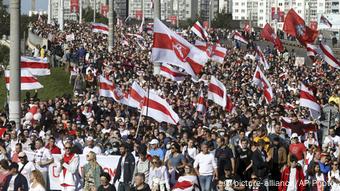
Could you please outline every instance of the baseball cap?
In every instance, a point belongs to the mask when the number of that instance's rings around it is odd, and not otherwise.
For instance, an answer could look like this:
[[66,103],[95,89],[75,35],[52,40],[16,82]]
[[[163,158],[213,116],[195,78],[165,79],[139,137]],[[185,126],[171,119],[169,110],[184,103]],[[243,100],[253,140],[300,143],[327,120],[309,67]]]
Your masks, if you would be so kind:
[[156,139],[152,139],[149,144],[153,145],[154,144],[158,144],[160,142]]
[[295,138],[299,138],[298,137],[297,133],[293,133],[291,137],[291,139]]

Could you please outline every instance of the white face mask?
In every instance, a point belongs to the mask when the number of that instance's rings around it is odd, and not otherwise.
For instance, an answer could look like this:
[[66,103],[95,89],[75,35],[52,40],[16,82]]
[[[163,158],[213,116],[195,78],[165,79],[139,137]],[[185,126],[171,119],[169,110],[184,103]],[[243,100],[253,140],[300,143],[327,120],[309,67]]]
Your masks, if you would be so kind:
[[171,147],[171,145],[169,144],[168,145],[167,143],[166,148],[168,151]]
[[117,152],[118,150],[118,148],[114,147],[112,148],[113,152]]

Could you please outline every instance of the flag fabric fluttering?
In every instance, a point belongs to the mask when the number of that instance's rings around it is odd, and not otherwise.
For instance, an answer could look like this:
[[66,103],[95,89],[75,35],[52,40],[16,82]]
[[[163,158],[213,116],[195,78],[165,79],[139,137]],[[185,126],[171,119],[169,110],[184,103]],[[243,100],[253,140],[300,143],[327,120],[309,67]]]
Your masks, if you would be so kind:
[[200,38],[203,40],[208,41],[208,34],[204,28],[202,26],[198,20],[193,26],[192,25],[191,31],[195,34]]
[[321,55],[326,63],[333,67],[337,69],[340,69],[340,62],[334,55],[332,50],[329,46],[322,43],[321,42],[319,46]]
[[[28,70],[24,69],[21,69],[21,74],[20,78],[21,84],[21,90],[34,90],[43,88],[43,85],[39,83],[38,79]],[[6,87],[8,91],[10,88],[10,72],[11,71],[7,70],[5,72],[5,77]]]
[[255,72],[255,73],[253,77],[253,83],[258,87],[262,89],[267,103],[270,103],[272,100],[274,96],[272,88],[269,82],[259,67],[258,65]]
[[43,76],[50,75],[50,73],[49,62],[47,58],[39,58],[35,57],[21,56],[20,65],[21,69],[25,69],[31,72],[32,75],[37,76]]
[[226,107],[227,108],[225,108],[227,112],[232,112],[234,108],[234,104],[233,104],[231,96],[228,94],[227,96]]
[[155,93],[155,92],[151,91],[149,93],[149,97],[145,96],[143,101],[142,104],[142,115],[151,117],[152,118],[159,122],[166,122],[172,124],[177,124],[179,120],[179,118],[177,114],[167,102],[167,101],[159,96]]
[[227,97],[226,89],[223,83],[221,82],[213,76],[212,75],[208,86],[208,99],[211,100],[217,104],[223,107],[224,108],[226,107]]
[[307,26],[306,27],[305,21],[293,10],[295,9],[291,9],[287,14],[287,15],[284,22],[283,31],[292,36],[297,38],[300,43],[304,46],[307,44],[305,43],[313,43],[317,37],[318,33],[318,31],[314,30]]
[[205,105],[205,101],[203,93],[203,91],[201,91],[197,102],[196,111],[198,112],[202,112],[203,114],[206,110]]
[[194,188],[194,184],[192,182],[184,180],[185,181],[179,181],[174,185],[173,190],[174,191],[191,191],[195,190]]
[[130,89],[129,95],[128,98],[128,106],[136,108],[141,109],[141,108],[142,100],[143,102],[145,96],[147,95],[144,89],[135,81],[134,81]]
[[109,31],[109,27],[107,25],[100,23],[92,23],[92,32],[107,34],[108,36]]
[[320,19],[320,23],[321,23],[329,27],[330,28],[332,28],[332,23],[323,15],[321,15]]
[[159,20],[155,18],[154,25],[153,43],[151,61],[156,62],[164,62],[182,68],[187,73],[192,76],[193,79],[197,80],[199,75],[208,59],[207,55],[202,51],[187,41],[182,37],[176,33],[171,30],[166,26]]
[[321,108],[317,101],[317,100],[312,90],[307,86],[305,84],[301,83],[300,90],[300,100],[299,102],[301,107],[306,107],[310,109],[316,111],[313,113],[319,113],[321,112]]
[[223,63],[225,57],[227,52],[227,49],[220,46],[210,44],[210,43],[205,42],[197,40],[195,42],[195,46],[206,53],[208,57],[210,57],[211,60],[219,63]]
[[281,52],[285,51],[284,50],[283,46],[281,41],[275,33],[275,32],[269,24],[267,23],[262,30],[260,36],[265,39],[265,40],[270,42],[274,44],[275,47]]
[[256,46],[256,52],[259,58],[259,61],[263,64],[264,68],[264,69],[268,70],[270,67],[269,63],[268,63],[267,59],[266,59],[264,54],[259,46]]
[[182,72],[168,64],[164,63],[163,62],[160,68],[160,75],[161,75],[165,77],[174,81],[184,81],[184,80],[187,75],[186,73]]
[[99,95],[103,97],[115,98],[114,97],[113,91],[115,87],[113,83],[113,82],[110,81],[103,76],[101,74],[99,77]]
[[314,122],[308,120],[302,119],[295,121],[294,122],[291,118],[285,117],[281,117],[280,119],[282,127],[286,129],[287,130],[287,134],[290,135],[294,133],[299,134],[297,135],[302,136],[311,131],[317,131],[317,125],[313,123]]
[[236,31],[237,32],[234,32],[233,36],[234,40],[237,40],[245,44],[248,44],[248,42],[245,37],[241,36],[243,35],[241,34],[240,33]]
[[311,58],[313,60],[315,60],[316,56],[318,53],[318,47],[315,45],[308,43],[306,43],[307,56]]

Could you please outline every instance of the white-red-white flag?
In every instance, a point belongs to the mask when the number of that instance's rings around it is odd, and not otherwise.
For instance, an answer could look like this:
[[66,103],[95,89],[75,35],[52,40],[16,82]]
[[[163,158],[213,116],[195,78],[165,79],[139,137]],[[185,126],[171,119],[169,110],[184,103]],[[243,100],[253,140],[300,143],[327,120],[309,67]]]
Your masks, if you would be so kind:
[[174,185],[173,190],[174,191],[191,191],[195,190],[194,188],[194,184],[192,182],[184,180],[185,181],[179,181]]
[[172,124],[177,124],[179,120],[179,118],[177,114],[167,102],[166,100],[162,98],[152,91],[149,92],[149,97],[145,96],[143,101],[142,104],[142,114],[146,116],[148,116],[154,119],[159,122],[166,122]]
[[196,111],[198,112],[202,112],[202,113],[206,111],[205,105],[204,94],[203,96],[203,91],[201,91],[200,95],[197,102]]
[[195,42],[195,46],[206,53],[208,57],[210,57],[212,61],[214,61],[219,63],[223,63],[224,59],[226,55],[227,49],[220,46],[210,44],[210,43],[205,42],[197,40]]
[[305,107],[306,107],[319,113],[321,112],[321,108],[317,101],[317,100],[314,94],[312,89],[311,89],[307,86],[302,83],[301,82],[300,93],[300,106]]
[[234,104],[233,104],[231,96],[228,94],[227,97],[226,108],[225,108],[227,112],[232,112],[234,108]]
[[316,45],[311,45],[313,44],[306,43],[307,56],[309,56],[313,61],[318,53],[318,49]]
[[334,55],[332,50],[329,46],[322,43],[321,42],[319,47],[321,51],[322,56],[325,62],[332,66],[333,67],[337,69],[340,69],[340,63]]
[[330,28],[332,28],[332,24],[325,16],[321,15],[320,19],[320,23],[321,23],[329,27]]
[[23,69],[30,71],[32,75],[37,76],[43,76],[50,75],[50,70],[48,60],[47,58],[41,58],[33,57],[21,56],[20,66],[22,70]]
[[[21,69],[21,75],[20,79],[21,83],[21,90],[32,90],[39,89],[43,88],[43,85],[39,83],[38,79],[35,77],[33,75],[30,71],[25,69]],[[6,87],[8,91],[10,88],[10,72],[11,71],[7,70],[5,72],[5,77]]]
[[141,105],[143,100],[146,95],[146,93],[144,89],[136,82],[134,81],[131,87],[129,95],[129,103],[128,105],[135,108],[141,109]]
[[107,34],[108,36],[109,31],[109,27],[107,25],[100,23],[92,23],[92,32]]
[[272,100],[274,96],[272,88],[269,82],[259,67],[257,66],[255,73],[253,77],[253,83],[257,86],[263,90],[264,96],[268,104],[269,103],[272,101]]
[[195,34],[200,38],[203,40],[208,41],[208,34],[204,28],[202,26],[198,20],[193,26],[192,25],[191,31]]
[[208,86],[208,99],[213,101],[217,104],[223,107],[224,109],[226,106],[227,98],[226,89],[223,83],[221,82],[213,76],[212,75]]
[[306,135],[304,134],[311,131],[317,131],[317,125],[311,121],[310,120],[300,119],[296,121],[292,121],[292,119],[287,117],[282,117],[280,118],[281,124],[281,126],[287,130],[287,134],[290,135],[294,133],[296,133],[300,136]]
[[259,46],[256,46],[256,52],[259,58],[259,61],[263,64],[264,68],[264,69],[268,70],[270,67],[269,63],[268,63],[267,59],[266,59],[264,54]]
[[103,97],[105,97],[114,98],[114,94],[113,91],[115,88],[114,83],[111,81],[110,81],[103,76],[101,74],[99,77],[99,95]]
[[207,55],[202,51],[187,41],[182,37],[168,28],[159,20],[155,18],[154,24],[154,28],[152,54],[152,62],[165,62],[184,69],[185,72],[192,76],[192,78],[197,80],[199,75],[208,59]]
[[187,74],[183,72],[182,72],[168,64],[164,63],[163,62],[160,68],[160,75],[161,75],[165,77],[174,81],[184,81]]
[[234,31],[233,37],[234,39],[239,41],[245,44],[248,44],[248,40],[247,42],[246,38],[243,37],[241,33],[240,35],[240,33],[236,31],[235,33]]

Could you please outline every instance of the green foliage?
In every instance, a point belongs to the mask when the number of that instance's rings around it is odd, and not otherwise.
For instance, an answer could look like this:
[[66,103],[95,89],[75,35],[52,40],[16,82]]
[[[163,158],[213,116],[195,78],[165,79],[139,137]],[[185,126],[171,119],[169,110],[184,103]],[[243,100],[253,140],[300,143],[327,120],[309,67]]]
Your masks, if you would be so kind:
[[[38,90],[38,98],[42,100],[46,100],[55,98],[57,96],[61,96],[65,94],[72,94],[73,90],[73,89],[69,83],[69,73],[67,72],[62,68],[52,68],[51,70],[51,74],[50,76],[46,76],[40,77],[38,79],[40,83],[45,87],[43,88]],[[5,82],[3,77],[0,77],[0,90],[1,94],[0,99],[0,106],[3,106],[5,101],[6,101],[6,91]],[[21,100],[23,100],[25,96],[26,91],[21,91]],[[32,96],[34,93],[34,91],[30,91]]]
[[2,35],[6,35],[8,36],[10,32],[10,27],[9,29],[10,23],[10,16],[8,12],[8,7],[4,5],[3,4],[3,0],[0,0],[0,36],[1,34],[0,38],[2,38]]
[[7,66],[9,62],[9,53],[10,51],[8,47],[4,45],[0,45],[0,64]]
[[191,18],[184,20],[185,21],[181,20],[180,20],[179,24],[180,28],[187,28],[193,26],[193,25],[196,21],[198,19],[192,19]]
[[[93,13],[94,13],[93,9],[89,8],[88,8],[84,10],[83,16],[83,20],[86,22],[93,22]],[[103,16],[99,13],[97,11],[96,16],[96,22],[99,23],[108,24],[108,18]],[[114,13],[114,22],[116,22],[116,14],[114,11],[113,15]]]
[[222,10],[222,12],[218,13],[212,21],[212,23],[211,23],[213,28],[221,28],[232,29],[236,29],[240,27],[240,25],[239,21],[236,21],[232,20],[232,15],[225,12],[225,10]]

